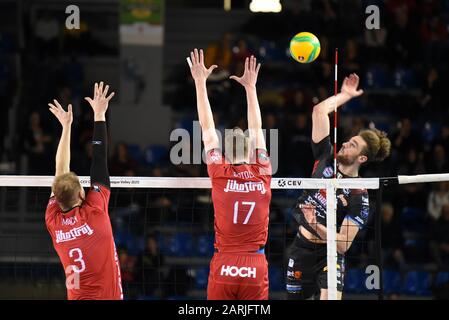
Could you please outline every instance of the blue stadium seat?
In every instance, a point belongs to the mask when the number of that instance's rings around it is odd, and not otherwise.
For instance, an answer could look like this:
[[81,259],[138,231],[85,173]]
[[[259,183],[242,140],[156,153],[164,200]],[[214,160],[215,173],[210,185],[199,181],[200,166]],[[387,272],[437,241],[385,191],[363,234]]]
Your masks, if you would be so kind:
[[383,271],[383,287],[385,294],[397,294],[401,293],[402,288],[401,287],[401,276],[399,272],[397,271],[387,269]]
[[129,254],[135,256],[139,255],[144,252],[145,248],[145,241],[143,237],[135,236],[131,236],[127,239],[126,246],[127,250]]
[[144,153],[144,156],[146,164],[152,165],[156,165],[164,163],[168,158],[168,151],[166,147],[161,145],[148,146]]
[[405,230],[413,232],[418,232],[423,231],[426,225],[424,220],[425,216],[424,212],[421,209],[413,207],[404,207],[402,211],[400,219],[402,225],[404,229]]
[[206,289],[207,287],[208,280],[209,274],[209,269],[208,267],[204,267],[195,270],[195,288],[198,289]]
[[394,77],[394,86],[398,88],[405,89],[410,88],[415,86],[416,80],[415,82],[415,77],[413,71],[410,69],[404,69],[398,68],[400,69],[396,69],[393,75]]
[[167,255],[174,256],[182,257],[191,256],[193,252],[192,237],[191,233],[176,233],[166,238],[165,247]]
[[364,79],[364,87],[369,88],[378,88],[376,89],[386,88],[390,85],[387,73],[382,68],[378,67],[371,67],[366,73]]
[[436,275],[435,279],[435,283],[434,281],[435,286],[441,286],[445,284],[449,283],[449,272],[440,272]]
[[284,274],[281,268],[274,266],[270,266],[269,269],[269,287],[270,291],[278,291],[285,290],[285,279]]
[[136,144],[127,144],[127,150],[131,158],[133,159],[140,164],[142,164],[143,161],[143,157],[140,146]]
[[196,243],[196,251],[197,255],[204,257],[210,257],[213,255],[214,251],[214,235],[204,234],[199,236],[198,237]]
[[440,132],[441,128],[440,124],[427,122],[424,126],[424,130],[422,130],[422,136],[424,140],[428,143],[432,143],[438,136]]
[[406,294],[420,296],[426,296],[431,295],[430,289],[430,282],[431,276],[428,272],[420,271],[411,271],[406,274],[404,283],[403,292]]
[[348,293],[362,293],[367,290],[366,289],[365,285],[366,275],[362,269],[357,268],[354,268],[346,270],[345,275],[345,282],[344,291]]

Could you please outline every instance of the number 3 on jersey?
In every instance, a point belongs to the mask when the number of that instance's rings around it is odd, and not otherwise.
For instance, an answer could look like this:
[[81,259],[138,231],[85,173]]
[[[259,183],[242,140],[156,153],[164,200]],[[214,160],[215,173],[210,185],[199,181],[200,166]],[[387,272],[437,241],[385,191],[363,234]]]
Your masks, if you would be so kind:
[[[241,202],[243,206],[250,206],[246,217],[243,223],[244,224],[248,224],[248,222],[254,210],[256,203],[254,202],[248,202],[242,201],[244,202]],[[236,201],[234,204],[234,210],[233,223],[236,224],[237,224],[237,220],[239,208],[239,201]]]
[[74,264],[73,265],[73,271],[79,273],[83,272],[85,269],[85,263],[83,259],[83,255],[81,249],[77,248],[76,248],[69,250],[69,257],[72,258],[76,258],[73,260],[75,264],[76,263],[78,262],[80,263],[80,267],[79,267]]

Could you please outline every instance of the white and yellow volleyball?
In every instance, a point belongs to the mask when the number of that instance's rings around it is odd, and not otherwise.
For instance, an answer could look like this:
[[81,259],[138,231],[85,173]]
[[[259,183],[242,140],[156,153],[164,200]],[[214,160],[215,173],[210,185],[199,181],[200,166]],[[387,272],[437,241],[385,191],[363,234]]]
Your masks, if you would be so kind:
[[308,63],[312,62],[319,56],[321,48],[319,40],[314,34],[307,32],[302,32],[297,34],[291,39],[290,44],[290,52],[292,57],[297,61],[301,63]]

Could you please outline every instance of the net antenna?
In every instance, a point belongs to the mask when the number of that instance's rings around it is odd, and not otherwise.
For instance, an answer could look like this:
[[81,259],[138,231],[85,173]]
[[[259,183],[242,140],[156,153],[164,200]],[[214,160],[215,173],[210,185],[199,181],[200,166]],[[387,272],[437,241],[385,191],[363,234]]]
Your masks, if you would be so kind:
[[327,239],[327,265],[328,275],[327,279],[328,283],[328,300],[337,300],[337,254],[336,237],[337,229],[336,231],[337,219],[336,220],[337,212],[336,200],[337,174],[337,119],[337,105],[338,83],[338,47],[335,50],[335,62],[334,85],[334,172],[332,184],[329,184],[326,189],[327,208],[326,209],[327,213],[326,217]]

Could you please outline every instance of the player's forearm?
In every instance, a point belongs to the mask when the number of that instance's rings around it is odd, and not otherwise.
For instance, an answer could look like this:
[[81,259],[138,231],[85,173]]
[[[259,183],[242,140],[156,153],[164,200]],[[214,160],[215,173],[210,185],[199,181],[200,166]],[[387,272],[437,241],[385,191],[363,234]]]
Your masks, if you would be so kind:
[[71,129],[71,125],[63,126],[61,137],[58,146],[56,156],[56,168],[55,175],[57,176],[66,173],[70,172],[70,157],[71,157],[70,153]]
[[[348,250],[352,243],[348,241],[347,236],[337,232],[336,236],[336,240],[337,252],[341,254],[343,254]],[[314,225],[313,227],[316,231],[322,240],[327,240],[327,229],[324,225],[320,224],[317,223],[315,227]]]
[[315,106],[313,110],[313,113],[322,113],[327,115],[331,113],[335,110],[335,106],[338,108],[350,100],[351,98],[348,94],[342,93],[340,93],[336,95],[338,96],[332,96],[323,101],[316,105]]
[[91,177],[91,183],[96,182],[100,183],[106,186],[106,187],[110,187],[110,181],[107,160],[107,144],[108,146],[107,134],[106,121],[94,121],[94,128],[92,144],[93,144],[92,157],[92,161],[90,173]]
[[106,119],[105,112],[95,112],[94,115],[94,120],[95,122],[100,121],[106,121]]
[[248,109],[248,128],[253,130],[262,129],[262,121],[259,103],[258,102],[257,91],[255,87],[249,87],[245,88],[246,92]]
[[197,108],[199,120],[201,126],[203,131],[211,130],[215,129],[213,117],[207,93],[206,83],[204,80],[195,82],[197,102]]

